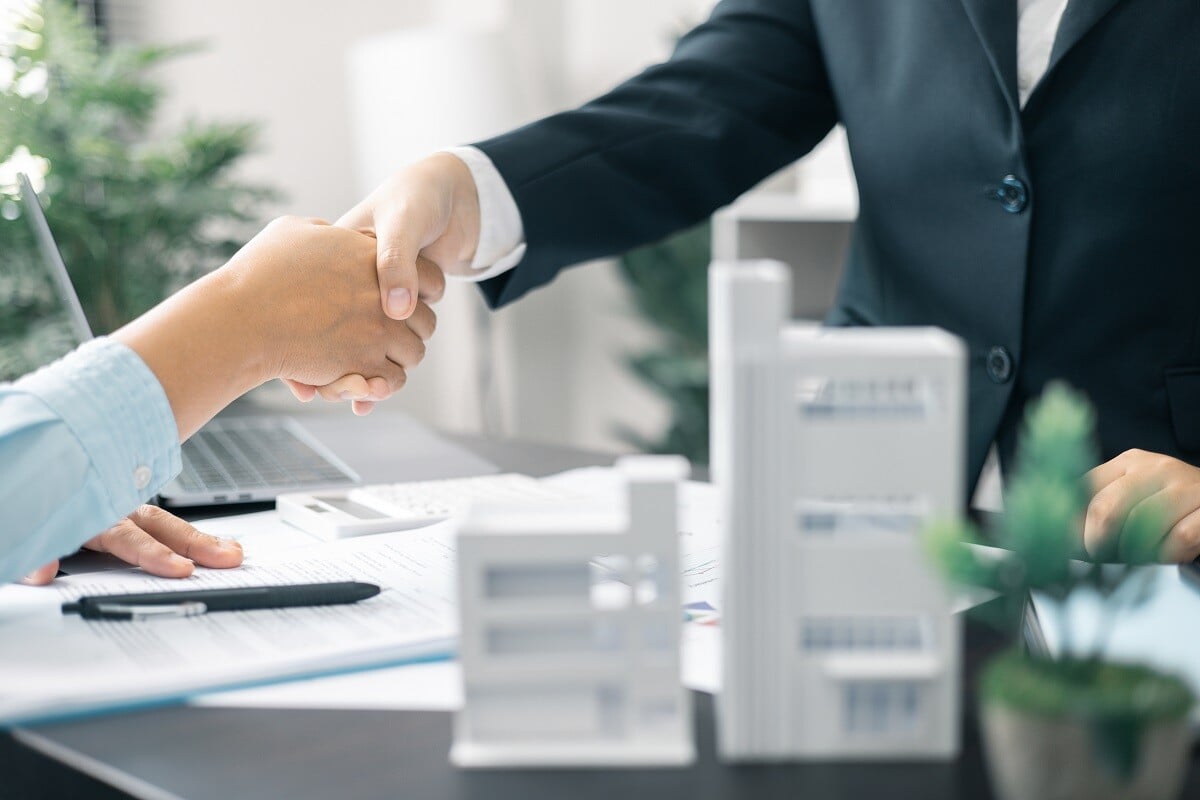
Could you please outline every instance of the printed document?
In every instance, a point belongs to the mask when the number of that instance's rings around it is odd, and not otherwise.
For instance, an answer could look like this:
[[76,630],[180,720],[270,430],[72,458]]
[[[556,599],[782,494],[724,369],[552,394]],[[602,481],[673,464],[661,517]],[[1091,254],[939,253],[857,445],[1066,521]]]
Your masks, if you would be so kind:
[[[59,578],[51,587],[4,587],[0,592],[0,604],[30,608],[36,603],[47,604],[46,612],[0,620],[0,724],[61,717],[127,705],[179,699],[207,689],[250,685],[295,676],[326,674],[449,656],[455,634],[452,526],[444,524],[417,530],[293,548],[257,555],[250,551],[243,568],[230,570],[197,569],[195,576],[182,580],[157,579],[133,570],[95,572]],[[190,618],[141,622],[91,621],[57,613],[58,605],[84,595],[350,580],[376,583],[385,589],[375,598],[347,605],[216,613]]]

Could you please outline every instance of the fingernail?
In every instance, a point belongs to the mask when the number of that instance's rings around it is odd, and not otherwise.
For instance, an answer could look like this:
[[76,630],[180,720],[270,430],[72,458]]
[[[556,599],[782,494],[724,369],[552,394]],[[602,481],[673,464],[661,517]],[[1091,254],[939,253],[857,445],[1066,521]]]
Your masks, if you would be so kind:
[[194,562],[190,559],[177,554],[172,554],[171,560],[174,565],[182,567],[194,567]]
[[224,549],[234,551],[240,551],[243,549],[241,543],[235,540],[222,540],[221,544],[220,546]]
[[388,291],[387,303],[389,316],[396,317],[404,315],[408,310],[411,303],[411,292],[406,288],[395,288]]
[[343,400],[350,400],[355,399],[355,394],[347,390],[341,392],[339,396]]

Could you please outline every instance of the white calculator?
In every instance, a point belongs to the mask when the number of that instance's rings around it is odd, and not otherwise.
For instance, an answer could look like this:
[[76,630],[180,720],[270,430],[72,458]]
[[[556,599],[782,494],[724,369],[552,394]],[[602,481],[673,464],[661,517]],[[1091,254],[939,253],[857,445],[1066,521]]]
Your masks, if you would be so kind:
[[508,504],[532,504],[564,502],[570,495],[546,486],[532,477],[514,473],[466,478],[373,485],[343,491],[282,494],[277,499],[277,510],[283,520],[303,530],[325,539],[332,539],[420,528],[465,515],[473,503],[481,501]]

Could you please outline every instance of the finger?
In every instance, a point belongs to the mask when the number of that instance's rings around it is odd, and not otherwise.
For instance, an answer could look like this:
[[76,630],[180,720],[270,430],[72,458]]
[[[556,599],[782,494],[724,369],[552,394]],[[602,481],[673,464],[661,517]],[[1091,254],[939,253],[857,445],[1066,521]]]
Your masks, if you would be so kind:
[[1200,484],[1190,482],[1172,483],[1149,495],[1130,511],[1130,519],[1139,514],[1153,514],[1162,522],[1165,531],[1170,529],[1192,512],[1200,508]]
[[1200,556],[1200,508],[1197,508],[1180,519],[1171,527],[1166,536],[1160,553],[1163,561],[1171,563],[1182,563],[1189,562]]
[[1085,516],[1083,537],[1085,549],[1093,558],[1102,556],[1106,559],[1116,552],[1117,541],[1131,508],[1150,493],[1139,492],[1133,480],[1126,475],[1104,486],[1094,495],[1088,505]]
[[409,329],[423,341],[430,341],[436,329],[437,323],[436,313],[424,302],[418,302],[413,314],[406,321]]
[[352,402],[353,413],[357,416],[365,416],[373,411],[376,403],[386,399],[392,395],[393,391],[387,380],[382,377],[373,377],[368,380],[370,391],[368,399],[364,400],[356,400]]
[[386,353],[387,359],[393,362],[406,370],[412,369],[419,365],[425,356],[426,346],[424,341],[406,325],[394,328],[387,344]]
[[50,584],[58,574],[59,568],[59,561],[55,560],[30,573],[20,580],[22,584],[34,586]]
[[1130,455],[1126,452],[1090,470],[1084,477],[1093,492],[1097,492],[1126,474]]
[[306,403],[311,401],[317,395],[317,387],[313,386],[289,379],[281,379],[288,387],[296,398],[300,401]]
[[418,284],[419,290],[419,299],[427,303],[435,303],[443,297],[445,289],[445,277],[441,268],[434,262],[422,256],[418,256],[417,261]]
[[242,545],[234,540],[224,539],[202,533],[191,524],[156,506],[142,505],[130,518],[142,529],[175,552],[202,566],[213,568],[229,568],[239,566],[244,559]]
[[318,393],[325,401],[336,402],[350,400],[361,400],[367,398],[370,394],[370,388],[368,380],[358,373],[344,376],[325,386],[316,388]]
[[1165,540],[1172,525],[1196,507],[1194,504],[1182,509],[1174,507],[1182,500],[1179,490],[1186,487],[1168,487],[1156,492],[1146,494],[1131,507],[1122,527],[1117,550],[1120,561],[1127,563],[1144,563],[1148,561],[1161,560],[1164,556]]
[[367,401],[378,401],[385,400],[392,395],[392,391],[387,381],[381,377],[373,377],[367,380],[370,389]]
[[407,380],[407,371],[403,366],[387,358],[384,363],[379,367],[379,378],[386,383],[389,393],[394,393],[402,389]]
[[377,268],[381,295],[385,314],[396,320],[406,319],[413,311],[418,295],[417,257],[421,246],[420,238],[424,233],[424,228],[414,214],[401,215],[388,215],[377,219]]
[[180,555],[142,529],[130,519],[126,519],[85,543],[88,549],[109,553],[156,576],[182,578],[191,575],[194,570],[194,562]]
[[344,214],[334,223],[336,226],[374,235],[374,223],[371,198],[367,198],[356,205]]

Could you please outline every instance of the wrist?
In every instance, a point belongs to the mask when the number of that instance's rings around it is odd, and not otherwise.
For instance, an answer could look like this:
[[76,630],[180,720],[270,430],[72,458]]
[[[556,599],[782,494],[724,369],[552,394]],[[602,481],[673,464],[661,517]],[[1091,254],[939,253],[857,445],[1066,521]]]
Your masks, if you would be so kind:
[[447,227],[456,229],[460,245],[456,254],[458,263],[469,266],[474,260],[482,238],[481,203],[475,172],[467,158],[470,148],[457,148],[451,150],[434,153],[425,160],[431,166],[431,179],[440,185],[449,187],[446,203],[451,217],[447,222]]
[[230,263],[199,280],[188,291],[195,290],[198,313],[206,320],[212,352],[224,354],[239,395],[282,375],[285,357],[279,329],[273,329],[261,302],[262,296],[247,285],[251,277]]
[[224,406],[270,377],[269,358],[258,345],[264,339],[253,328],[255,318],[244,309],[229,278],[220,270],[201,279],[114,333],[112,337],[131,348],[153,372],[162,386],[174,413],[181,439],[186,439]]

